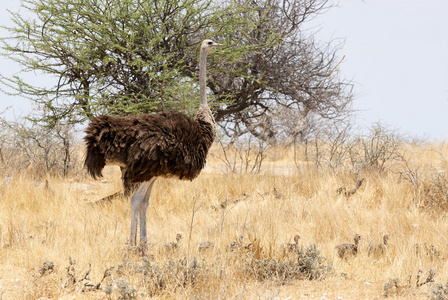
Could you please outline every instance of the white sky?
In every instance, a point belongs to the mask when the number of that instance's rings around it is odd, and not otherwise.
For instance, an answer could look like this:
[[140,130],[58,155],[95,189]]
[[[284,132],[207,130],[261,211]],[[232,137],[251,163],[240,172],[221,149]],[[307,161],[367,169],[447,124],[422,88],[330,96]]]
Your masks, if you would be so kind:
[[346,57],[340,67],[342,75],[346,78],[353,78],[356,96],[353,107],[360,111],[358,121],[360,125],[365,126],[380,121],[409,135],[434,139],[442,138],[447,140],[448,136],[448,0],[442,0],[341,0],[338,7],[332,9],[316,18],[312,23],[323,27],[316,36],[321,39],[344,38],[345,44],[340,56],[345,54]]
[[[346,42],[340,54],[347,56],[340,66],[341,75],[346,78],[353,79],[355,95],[354,108],[358,111],[358,124],[363,128],[375,122],[380,121],[409,135],[424,138],[448,140],[448,0],[341,0],[338,7],[333,8],[312,21],[310,25],[322,28],[315,36],[325,42],[331,39],[342,39]],[[19,97],[11,97],[0,94],[0,112],[10,105],[14,111],[8,111],[7,116],[30,112],[31,108],[28,102]],[[8,9],[18,11],[20,0],[0,0],[0,24],[10,25]],[[18,70],[17,66],[0,56],[1,73],[10,75]],[[0,36],[5,36],[6,32],[0,31]]]

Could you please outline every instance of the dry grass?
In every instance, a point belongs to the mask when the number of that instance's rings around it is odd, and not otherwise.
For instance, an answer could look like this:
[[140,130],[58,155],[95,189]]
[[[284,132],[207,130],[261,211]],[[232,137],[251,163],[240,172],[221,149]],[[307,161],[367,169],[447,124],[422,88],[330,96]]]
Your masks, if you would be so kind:
[[[341,173],[336,174],[305,165],[299,172],[294,163],[294,152],[290,149],[277,148],[269,152],[262,174],[222,174],[219,160],[212,157],[206,170],[193,182],[157,179],[148,211],[149,250],[145,258],[127,245],[130,222],[129,199],[119,199],[99,205],[91,202],[120,190],[119,168],[106,167],[104,182],[87,180],[84,174],[72,179],[48,178],[48,188],[44,179],[36,182],[31,173],[12,176],[9,185],[0,178],[0,299],[74,299],[141,299],[153,297],[161,299],[182,298],[231,299],[316,298],[369,299],[385,296],[385,284],[389,283],[387,290],[391,298],[431,296],[430,283],[417,286],[416,282],[419,269],[423,270],[419,282],[425,282],[431,267],[436,271],[434,282],[447,282],[448,264],[447,238],[448,226],[446,212],[425,209],[415,196],[415,188],[396,172],[362,174],[366,179],[360,189],[348,199],[335,191],[342,186],[352,187],[354,182],[350,175]],[[315,244],[322,259],[321,264],[309,268],[324,268],[321,275],[311,280],[297,269],[302,253],[283,253],[281,244],[292,241],[295,234],[300,234],[301,251],[305,251]],[[409,146],[408,153],[413,152],[413,164],[430,165],[448,155],[446,146]],[[334,248],[337,244],[352,242],[355,234],[363,235],[358,256],[347,261],[338,258]],[[386,255],[378,260],[367,256],[367,244],[380,242],[384,232],[391,236]],[[179,252],[165,253],[162,244],[174,240],[177,232],[183,232],[184,238]],[[227,251],[227,245],[243,234],[247,237],[240,243],[251,244],[246,250]],[[214,242],[214,248],[207,252],[197,252],[198,243],[206,241]],[[447,172],[447,164],[436,167]],[[393,278],[400,278],[396,288]],[[411,288],[407,285],[411,274]]]

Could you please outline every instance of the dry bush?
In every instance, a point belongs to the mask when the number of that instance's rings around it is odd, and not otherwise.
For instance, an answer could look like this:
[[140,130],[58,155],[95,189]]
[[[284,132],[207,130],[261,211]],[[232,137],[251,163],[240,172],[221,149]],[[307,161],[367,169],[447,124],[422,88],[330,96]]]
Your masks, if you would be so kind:
[[436,283],[435,285],[431,287],[431,294],[429,298],[432,300],[444,300],[448,299],[448,282],[443,283],[445,284],[440,283]]
[[244,272],[255,278],[257,281],[271,280],[275,280],[282,284],[286,284],[293,280],[321,280],[328,276],[331,270],[331,265],[324,265],[326,258],[320,255],[320,251],[317,247],[315,243],[307,247],[302,247],[295,249],[293,253],[287,257],[282,259],[270,259],[272,258],[259,259],[252,257],[249,259],[244,267]]
[[423,193],[425,197],[424,204],[425,206],[429,206],[434,209],[439,210],[448,211],[448,171],[442,170],[434,170],[428,174],[426,178],[423,182]]
[[401,146],[403,143],[403,138],[399,136],[396,132],[379,123],[375,123],[369,130],[368,134],[355,137],[354,144],[350,149],[350,159],[353,170],[368,171],[373,170],[381,173],[390,170],[395,164],[399,158],[401,152]]
[[266,152],[269,147],[268,143],[260,139],[256,139],[250,136],[245,140],[235,140],[227,141],[222,138],[215,143],[219,145],[219,151],[212,154],[213,157],[223,163],[223,171],[226,173],[251,173],[256,174],[260,173],[263,163],[266,158]]
[[[400,135],[386,126],[378,123],[370,127],[367,134],[355,134],[351,123],[343,122],[334,122],[326,125],[319,130],[314,130],[299,145],[296,140],[295,149],[296,152],[303,152],[305,161],[314,163],[316,167],[322,170],[330,170],[335,173],[342,172],[349,172],[353,174],[358,174],[373,171],[381,173],[389,170],[398,162],[401,152],[401,146],[404,141]],[[296,155],[296,165],[300,168],[302,160],[300,156]]]
[[[295,161],[298,168],[300,168],[303,160],[314,163],[316,167],[324,170],[328,168],[336,172],[347,165],[347,157],[349,148],[348,143],[353,130],[351,121],[334,119],[335,120],[327,120],[315,117],[311,114],[305,121],[300,135],[296,136],[294,141]],[[297,155],[300,151],[303,155]]]
[[[140,291],[143,291],[146,296],[153,297],[169,293],[175,293],[176,291],[189,289],[200,284],[204,285],[207,280],[211,280],[220,274],[215,274],[217,270],[213,265],[204,260],[201,260],[196,257],[189,259],[186,256],[158,263],[153,262],[148,258],[144,258],[142,263],[137,263],[130,261],[125,261],[117,266],[115,273],[122,278],[138,278],[138,281],[133,280]],[[136,288],[134,292],[137,293]]]
[[383,285],[384,293],[384,297],[397,296],[410,296],[414,290],[420,288],[421,286],[433,283],[436,272],[434,269],[430,268],[427,275],[426,279],[423,280],[422,276],[424,273],[422,269],[418,270],[414,280],[412,274],[408,275],[405,283],[400,282],[400,278],[396,277],[391,279]]
[[444,212],[448,211],[448,162],[445,157],[438,152],[430,149],[438,155],[429,162],[424,162],[416,160],[412,154],[400,156],[401,160],[396,172],[398,173],[400,177],[411,184],[413,192],[414,201],[421,207],[433,211]]
[[26,169],[37,177],[41,177],[48,174],[65,176],[75,173],[79,171],[81,157],[80,155],[79,146],[76,145],[73,126],[67,125],[57,125],[50,128],[34,123],[30,122],[23,118],[16,121],[7,121],[0,118],[0,154],[1,172],[10,176]]

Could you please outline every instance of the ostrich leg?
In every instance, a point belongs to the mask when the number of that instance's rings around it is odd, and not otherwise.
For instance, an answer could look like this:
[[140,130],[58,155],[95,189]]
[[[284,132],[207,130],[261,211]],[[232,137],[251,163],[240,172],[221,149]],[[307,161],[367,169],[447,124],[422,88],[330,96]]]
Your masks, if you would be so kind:
[[149,202],[150,195],[153,184],[156,179],[155,177],[148,181],[141,183],[138,189],[133,195],[131,199],[131,224],[130,243],[131,247],[136,245],[138,220],[140,219],[140,241],[147,241],[146,218],[147,209]]

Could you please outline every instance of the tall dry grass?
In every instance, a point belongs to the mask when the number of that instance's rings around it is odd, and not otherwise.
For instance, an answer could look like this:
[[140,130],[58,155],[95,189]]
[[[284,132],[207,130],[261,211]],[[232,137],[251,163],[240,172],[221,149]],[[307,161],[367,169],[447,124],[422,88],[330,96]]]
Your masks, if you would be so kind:
[[[48,177],[35,179],[32,172],[23,172],[6,179],[0,179],[0,289],[0,299],[66,299],[70,298],[95,299],[194,298],[217,299],[240,298],[244,299],[286,297],[296,298],[327,295],[344,297],[371,298],[388,292],[394,297],[417,297],[431,295],[431,283],[416,287],[417,274],[423,270],[419,283],[424,282],[431,268],[436,270],[435,282],[446,283],[448,270],[448,224],[446,211],[425,202],[423,187],[416,187],[402,176],[400,166],[386,172],[364,171],[358,174],[366,180],[351,198],[335,192],[342,186],[350,188],[356,183],[351,172],[334,172],[302,160],[298,168],[293,149],[277,147],[268,151],[261,173],[224,173],[225,167],[217,157],[219,149],[213,148],[206,170],[193,182],[158,179],[154,187],[148,212],[149,251],[129,248],[127,244],[130,224],[130,200],[122,198],[100,204],[93,202],[120,189],[120,171],[114,167],[106,167],[103,181],[92,181],[81,171],[73,178]],[[428,177],[435,168],[439,173],[448,171],[445,158],[448,154],[446,145],[408,145],[405,152],[409,170],[419,170],[421,180]],[[292,242],[295,233],[301,236],[299,244],[305,252],[314,243],[325,260],[310,269],[323,267],[322,276],[309,281],[297,274],[297,254],[286,254],[280,245]],[[349,260],[338,259],[334,246],[352,242],[356,233],[362,235],[359,255]],[[367,250],[368,243],[379,243],[385,232],[391,236],[386,254],[379,258],[368,257]],[[167,253],[162,244],[173,240],[179,231],[184,237],[179,251]],[[228,251],[228,244],[239,239],[241,235],[246,236],[239,245],[252,244],[247,249]],[[198,243],[212,241],[216,247],[204,253],[198,251]],[[398,289],[394,287],[393,278],[399,278]],[[407,282],[412,274],[410,289]]]

